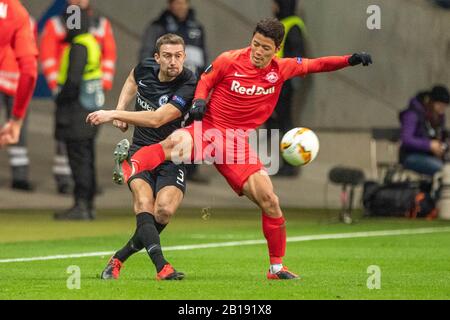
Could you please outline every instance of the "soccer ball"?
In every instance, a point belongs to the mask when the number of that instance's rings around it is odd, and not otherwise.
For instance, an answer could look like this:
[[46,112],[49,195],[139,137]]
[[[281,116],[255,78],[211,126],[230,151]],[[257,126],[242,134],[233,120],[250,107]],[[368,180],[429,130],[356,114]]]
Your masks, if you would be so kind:
[[291,130],[284,135],[281,141],[281,153],[286,162],[294,166],[299,166],[306,165],[313,161],[316,157],[318,153],[319,149],[319,141],[317,135],[311,130],[307,128],[298,127]]

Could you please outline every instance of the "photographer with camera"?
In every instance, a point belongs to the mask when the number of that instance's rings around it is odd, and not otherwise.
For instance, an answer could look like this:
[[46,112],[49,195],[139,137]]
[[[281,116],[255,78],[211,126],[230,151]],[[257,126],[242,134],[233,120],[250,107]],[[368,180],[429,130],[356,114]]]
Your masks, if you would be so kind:
[[434,86],[431,91],[420,92],[411,100],[408,108],[400,113],[401,135],[400,162],[406,170],[408,169],[424,175],[432,176],[443,169],[445,155],[448,150],[447,138],[447,134],[445,126],[445,109],[449,104],[449,92],[447,88],[443,86]]

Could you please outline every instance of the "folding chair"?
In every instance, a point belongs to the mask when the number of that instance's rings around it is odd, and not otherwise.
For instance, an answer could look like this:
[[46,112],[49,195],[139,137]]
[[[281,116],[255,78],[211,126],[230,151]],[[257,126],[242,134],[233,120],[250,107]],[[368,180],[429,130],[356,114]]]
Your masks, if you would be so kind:
[[[385,182],[393,181],[395,175],[402,173],[403,169],[398,160],[398,153],[400,145],[400,128],[372,128],[372,131],[370,143],[370,156],[372,176],[376,181]],[[382,158],[379,154],[380,144],[384,144],[385,152]]]
[[[330,170],[329,175],[329,180],[334,183],[342,185],[341,198],[342,209],[340,215],[340,221],[350,225],[353,221],[351,213],[353,206],[354,188],[359,185],[363,183],[365,179],[364,175],[363,170],[346,167],[335,167]],[[348,193],[348,187],[350,187],[350,193]]]

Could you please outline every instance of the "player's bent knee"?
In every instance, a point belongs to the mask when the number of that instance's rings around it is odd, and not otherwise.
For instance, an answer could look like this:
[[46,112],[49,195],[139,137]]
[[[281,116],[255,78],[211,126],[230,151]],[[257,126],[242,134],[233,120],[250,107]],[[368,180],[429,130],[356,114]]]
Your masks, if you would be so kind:
[[266,210],[269,211],[277,210],[279,207],[279,199],[277,195],[275,193],[271,192],[264,192],[260,197],[260,206]]
[[168,138],[170,146],[171,153],[170,157],[173,162],[178,163],[186,163],[190,162],[193,142],[192,138],[189,133],[183,130],[180,130],[175,132]]
[[167,224],[169,223],[172,216],[174,215],[175,211],[170,209],[166,207],[158,207],[156,210],[155,214],[156,216],[155,218],[158,223],[163,224]]

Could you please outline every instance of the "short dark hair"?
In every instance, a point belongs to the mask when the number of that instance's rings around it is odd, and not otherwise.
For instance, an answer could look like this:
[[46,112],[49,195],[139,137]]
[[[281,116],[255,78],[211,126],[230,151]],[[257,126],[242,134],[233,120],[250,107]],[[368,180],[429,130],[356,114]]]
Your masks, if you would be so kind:
[[285,33],[285,29],[283,24],[277,19],[273,18],[267,18],[258,22],[254,32],[253,36],[258,33],[264,36],[273,40],[277,48],[280,46],[284,38]]
[[185,43],[182,37],[179,36],[174,34],[168,33],[169,34],[165,34],[159,38],[158,39],[156,43],[156,48],[155,52],[159,54],[160,52],[161,46],[167,44],[178,45],[178,44],[183,46],[183,49],[185,49]]

